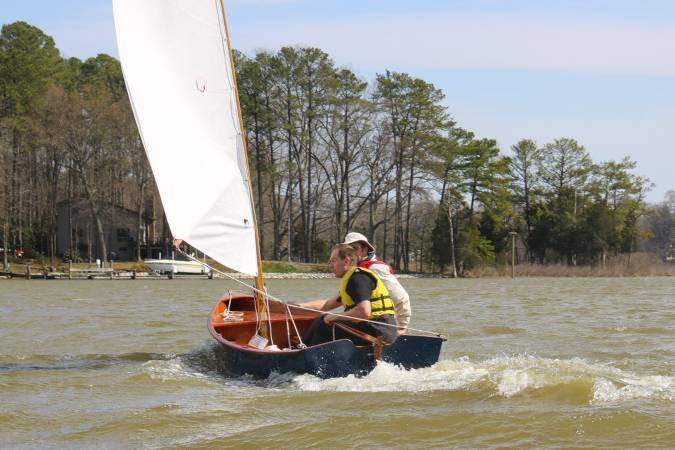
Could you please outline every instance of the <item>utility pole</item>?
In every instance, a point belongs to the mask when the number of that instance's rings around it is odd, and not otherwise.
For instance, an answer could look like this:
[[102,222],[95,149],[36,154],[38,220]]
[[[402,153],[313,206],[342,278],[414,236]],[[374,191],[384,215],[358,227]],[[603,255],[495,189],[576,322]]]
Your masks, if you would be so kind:
[[9,272],[8,267],[8,241],[7,237],[8,233],[8,227],[7,220],[5,220],[3,226],[3,270],[7,272]]
[[515,278],[515,239],[517,234],[518,233],[513,231],[509,233],[511,235],[512,245],[512,252],[511,271],[512,279]]
[[[583,194],[583,193],[578,192],[575,187],[574,194],[574,220],[576,223],[577,209],[577,196],[580,194],[584,195]],[[572,257],[573,259],[573,265],[576,266],[577,264],[577,255],[575,252]]]
[[453,220],[452,212],[452,208],[449,204],[448,208],[449,226],[450,235],[451,253],[451,258],[453,269],[453,278],[457,279],[457,269],[455,255],[454,237]]

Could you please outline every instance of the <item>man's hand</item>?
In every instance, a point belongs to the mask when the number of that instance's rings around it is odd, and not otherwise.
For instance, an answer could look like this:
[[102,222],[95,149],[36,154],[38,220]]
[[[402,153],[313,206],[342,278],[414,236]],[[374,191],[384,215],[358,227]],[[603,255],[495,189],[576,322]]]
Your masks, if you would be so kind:
[[336,318],[337,317],[329,314],[325,314],[323,317],[323,320],[326,325],[330,325]]

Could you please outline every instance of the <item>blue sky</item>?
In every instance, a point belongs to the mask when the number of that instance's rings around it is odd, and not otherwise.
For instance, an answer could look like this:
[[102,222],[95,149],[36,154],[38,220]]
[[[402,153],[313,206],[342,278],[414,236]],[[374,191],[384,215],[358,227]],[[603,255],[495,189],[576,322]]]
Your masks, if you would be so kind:
[[[327,51],[338,65],[345,65],[370,82],[376,73],[389,69],[408,72],[442,88],[450,112],[459,125],[473,131],[480,137],[496,138],[504,153],[521,138],[531,138],[541,145],[561,136],[577,139],[597,162],[629,156],[638,162],[636,173],[649,177],[656,185],[647,198],[654,203],[663,200],[665,192],[675,188],[675,1],[575,0],[560,1],[514,0],[416,0],[225,0],[234,47],[251,55],[256,49],[275,50],[284,45],[312,45]],[[102,52],[117,56],[110,0],[0,0],[0,24],[23,19],[53,36],[64,55],[85,58]]]

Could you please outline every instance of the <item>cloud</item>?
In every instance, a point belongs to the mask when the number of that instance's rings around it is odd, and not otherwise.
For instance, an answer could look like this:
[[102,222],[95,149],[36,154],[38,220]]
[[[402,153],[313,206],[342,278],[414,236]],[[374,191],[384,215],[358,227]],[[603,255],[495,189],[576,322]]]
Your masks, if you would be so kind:
[[476,69],[503,69],[583,72],[669,76],[675,75],[675,27],[645,22],[585,20],[580,18],[511,14],[440,14],[389,15],[366,15],[325,19],[281,20],[234,26],[233,36],[236,47],[249,51],[258,48],[276,49],[284,45],[307,45],[319,47],[331,54],[338,62],[381,70],[385,68],[410,67],[433,69],[471,68]]

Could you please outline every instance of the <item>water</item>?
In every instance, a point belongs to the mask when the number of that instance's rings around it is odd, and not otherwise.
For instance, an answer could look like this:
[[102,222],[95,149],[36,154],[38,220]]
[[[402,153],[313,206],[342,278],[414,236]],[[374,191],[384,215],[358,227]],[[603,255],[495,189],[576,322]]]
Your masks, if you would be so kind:
[[[413,327],[437,330],[448,336],[438,365],[410,372],[384,364],[366,377],[323,380],[307,375],[278,374],[264,380],[224,377],[215,372],[213,344],[206,329],[206,317],[219,295],[236,284],[217,280],[129,281],[0,281],[0,448],[27,448],[291,448],[675,448],[675,278],[571,279],[540,279],[402,280],[413,296]],[[269,280],[272,294],[293,301],[325,297],[337,290],[337,280]]]

